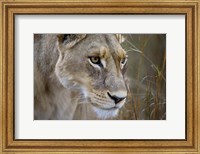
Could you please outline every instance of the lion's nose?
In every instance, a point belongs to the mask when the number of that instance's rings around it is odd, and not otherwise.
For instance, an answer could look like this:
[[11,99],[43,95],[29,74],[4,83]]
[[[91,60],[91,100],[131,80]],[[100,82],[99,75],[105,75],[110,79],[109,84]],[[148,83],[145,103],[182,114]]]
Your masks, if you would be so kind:
[[109,97],[113,100],[114,100],[115,104],[117,104],[126,98],[126,95],[125,97],[123,96],[124,97],[121,96],[113,95],[108,92],[107,92]]

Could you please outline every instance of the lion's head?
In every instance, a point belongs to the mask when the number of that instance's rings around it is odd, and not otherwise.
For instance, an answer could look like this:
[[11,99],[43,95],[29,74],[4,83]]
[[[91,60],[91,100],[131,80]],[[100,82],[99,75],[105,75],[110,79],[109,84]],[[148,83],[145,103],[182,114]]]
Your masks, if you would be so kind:
[[127,94],[127,86],[125,80],[125,75],[127,67],[127,57],[126,53],[121,46],[118,38],[122,39],[116,35],[110,34],[96,34],[87,34],[89,35],[81,34],[66,34],[62,35],[58,35],[58,39],[57,46],[59,53],[59,58],[56,65],[55,72],[57,77],[62,85],[66,88],[71,88],[71,90],[79,91],[86,103],[90,104],[92,110],[96,113],[99,118],[113,117],[116,116],[119,110],[124,104],[126,102]]

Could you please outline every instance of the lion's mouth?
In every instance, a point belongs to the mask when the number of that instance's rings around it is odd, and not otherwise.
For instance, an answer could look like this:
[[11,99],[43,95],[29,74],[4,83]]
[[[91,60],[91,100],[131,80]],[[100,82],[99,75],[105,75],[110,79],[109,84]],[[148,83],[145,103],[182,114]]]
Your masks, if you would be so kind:
[[112,107],[106,108],[94,103],[91,103],[91,105],[102,110],[111,111],[118,110],[120,108],[116,106]]

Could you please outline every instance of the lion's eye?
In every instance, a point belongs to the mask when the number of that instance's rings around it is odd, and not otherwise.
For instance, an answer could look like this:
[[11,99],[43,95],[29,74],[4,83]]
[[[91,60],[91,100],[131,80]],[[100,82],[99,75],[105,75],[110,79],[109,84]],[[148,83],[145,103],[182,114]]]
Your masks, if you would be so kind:
[[101,60],[100,57],[89,57],[90,61],[94,64],[101,64]]
[[120,62],[121,69],[123,69],[127,61],[127,58],[122,58]]
[[126,59],[124,57],[121,61],[121,64],[124,64]]
[[121,58],[121,64],[123,65],[127,62],[127,58],[123,58],[122,60]]

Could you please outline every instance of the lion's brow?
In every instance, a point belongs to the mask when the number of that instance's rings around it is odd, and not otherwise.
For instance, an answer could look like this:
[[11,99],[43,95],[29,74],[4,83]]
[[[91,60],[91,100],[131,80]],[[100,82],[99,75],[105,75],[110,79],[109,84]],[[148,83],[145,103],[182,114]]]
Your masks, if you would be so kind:
[[98,50],[88,50],[88,53],[94,56],[99,56],[100,55],[100,51]]
[[117,52],[116,53],[121,59],[126,57],[126,53],[123,49],[119,49],[115,51]]
[[95,47],[94,49],[94,47],[89,49],[88,52],[90,55],[98,56],[106,58],[110,57],[109,56],[109,51],[107,47],[103,46],[99,47]]

